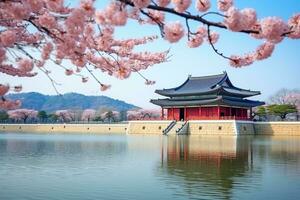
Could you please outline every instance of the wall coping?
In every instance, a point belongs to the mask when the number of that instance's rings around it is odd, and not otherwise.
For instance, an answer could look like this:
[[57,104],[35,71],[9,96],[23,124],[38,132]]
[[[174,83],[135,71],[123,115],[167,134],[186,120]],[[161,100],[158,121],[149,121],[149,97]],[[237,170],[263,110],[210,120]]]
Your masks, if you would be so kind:
[[300,122],[296,122],[286,121],[282,121],[278,122],[275,121],[271,122],[252,122],[255,124],[295,124],[300,125]]
[[129,121],[129,123],[133,123],[131,122],[136,123],[170,123],[173,121],[171,120],[143,120],[145,121],[139,120],[131,120],[133,121]]
[[85,124],[69,124],[65,123],[59,124],[39,124],[41,123],[33,124],[26,124],[22,123],[24,124],[19,124],[15,123],[17,124],[0,124],[0,126],[25,126],[23,125],[28,126],[38,126],[36,125],[43,126],[63,126],[61,125],[68,126],[127,126],[128,124],[129,123],[111,124],[87,124],[89,123]]

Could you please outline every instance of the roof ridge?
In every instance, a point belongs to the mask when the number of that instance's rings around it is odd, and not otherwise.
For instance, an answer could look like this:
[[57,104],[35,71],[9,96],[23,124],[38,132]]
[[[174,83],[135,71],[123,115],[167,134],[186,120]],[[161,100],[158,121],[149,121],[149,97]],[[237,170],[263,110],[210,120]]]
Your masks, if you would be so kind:
[[202,76],[193,76],[189,75],[188,78],[189,79],[202,79],[216,77],[224,76],[228,73],[224,72],[221,74],[210,75]]

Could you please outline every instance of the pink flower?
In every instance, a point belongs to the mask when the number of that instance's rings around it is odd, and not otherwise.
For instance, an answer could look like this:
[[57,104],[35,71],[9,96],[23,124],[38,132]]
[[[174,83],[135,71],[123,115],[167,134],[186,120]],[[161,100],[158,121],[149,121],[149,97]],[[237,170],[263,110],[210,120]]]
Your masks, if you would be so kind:
[[175,6],[174,10],[180,13],[185,12],[190,5],[191,4],[191,0],[171,0],[172,2]]
[[288,38],[289,37],[293,39],[299,39],[300,37],[300,14],[298,14],[294,15],[290,20],[289,18],[288,24],[291,29],[291,33],[288,34]]
[[239,31],[249,29],[255,25],[256,21],[256,13],[254,9],[248,8],[244,9],[240,11],[234,7],[230,7],[228,11],[226,13],[227,17],[224,20],[224,22],[228,29],[232,30],[233,31]]
[[202,37],[198,35],[195,36],[191,38],[190,39],[188,42],[188,46],[191,48],[195,48],[200,46],[203,42],[203,37]]
[[[219,37],[219,34],[217,32],[213,31],[211,33],[210,31],[210,36],[207,37],[210,37],[211,43],[214,44],[218,41]],[[209,38],[207,38],[207,39],[209,43]]]
[[196,0],[196,9],[201,12],[205,12],[211,7],[210,0]]
[[148,23],[152,24],[163,23],[165,18],[164,14],[163,12],[150,10],[149,13],[149,15],[152,17],[148,19]]
[[281,19],[277,17],[269,17],[265,18],[260,21],[261,27],[261,34],[262,34],[264,38],[273,43],[279,43],[283,38],[283,34],[289,30],[288,27],[288,25]]
[[124,26],[126,24],[128,16],[126,10],[124,9],[120,10],[119,12],[119,10],[115,11],[115,12],[112,18],[111,19],[111,24],[113,25],[120,26]]
[[63,10],[64,6],[63,3],[64,5],[64,0],[47,0],[49,1],[45,1],[47,6],[49,9],[49,10],[57,12],[59,12]]
[[177,22],[169,23],[164,26],[164,32],[166,41],[167,40],[171,43],[178,42],[184,35],[184,30],[180,22],[178,20]]
[[17,36],[15,31],[11,30],[7,30],[0,33],[0,41],[2,46],[7,47],[12,47],[17,40]]
[[217,6],[219,10],[224,12],[228,10],[232,5],[233,7],[233,0],[218,0],[217,5]]
[[19,60],[18,63],[18,67],[21,71],[25,72],[29,72],[33,69],[33,65],[34,66],[32,61],[28,59],[23,58]]
[[0,84],[0,97],[5,95],[9,90],[9,85],[6,85]]
[[205,37],[207,37],[207,31],[206,27],[202,26],[200,26],[197,30],[196,34],[204,38]]
[[42,26],[49,29],[52,29],[56,27],[56,19],[50,14],[48,13],[50,12],[45,12],[44,14],[39,16],[38,19],[38,23]]
[[1,64],[1,63],[5,61],[6,59],[6,50],[5,52],[4,48],[0,48],[0,66]]
[[41,56],[43,60],[45,60],[49,59],[51,53],[53,49],[53,47],[52,43],[49,42],[47,43],[43,46],[42,53],[42,55]]
[[246,66],[252,64],[255,60],[254,56],[252,55],[254,54],[247,54],[244,56],[236,56],[234,55],[229,58],[231,58],[230,63],[231,66],[234,67],[238,68],[244,66]]
[[166,7],[170,2],[172,0],[157,0],[158,5],[162,7]]
[[0,99],[0,109],[8,110],[15,109],[16,109],[21,106],[21,101],[19,100],[14,100],[16,101],[4,99]]
[[73,70],[69,69],[66,69],[65,71],[65,75],[69,76],[73,74],[74,73]]
[[141,8],[145,8],[146,7],[150,4],[150,0],[132,0],[132,1],[136,7]]
[[101,91],[105,91],[111,88],[111,85],[101,84],[100,85],[100,89]]
[[261,45],[256,49],[255,58],[257,60],[262,60],[267,58],[270,57],[275,47],[275,45],[274,44],[269,42],[265,42],[265,43]]
[[30,7],[31,10],[35,12],[39,12],[43,7],[44,2],[40,0],[28,0],[27,2]]
[[129,77],[131,73],[131,69],[127,67],[119,67],[114,74],[114,76],[122,80],[127,78]]
[[94,7],[93,6],[94,0],[81,0],[80,5],[80,6],[85,12],[88,16],[92,16],[95,11]]

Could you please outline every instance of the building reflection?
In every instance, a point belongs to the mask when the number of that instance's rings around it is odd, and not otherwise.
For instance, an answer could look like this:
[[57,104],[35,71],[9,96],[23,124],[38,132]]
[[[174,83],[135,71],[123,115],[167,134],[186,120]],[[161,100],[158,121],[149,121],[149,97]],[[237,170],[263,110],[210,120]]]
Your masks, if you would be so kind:
[[[179,192],[182,189],[182,195],[204,199],[209,198],[211,195],[215,197],[216,195],[225,199],[230,199],[232,195],[231,192],[233,187],[237,184],[237,180],[242,177],[247,177],[252,172],[253,160],[252,137],[245,137],[241,138],[231,137],[219,137],[179,136],[175,136],[166,138],[162,146],[160,171],[165,178],[171,184],[177,184]],[[243,178],[243,185],[247,185],[247,180]]]

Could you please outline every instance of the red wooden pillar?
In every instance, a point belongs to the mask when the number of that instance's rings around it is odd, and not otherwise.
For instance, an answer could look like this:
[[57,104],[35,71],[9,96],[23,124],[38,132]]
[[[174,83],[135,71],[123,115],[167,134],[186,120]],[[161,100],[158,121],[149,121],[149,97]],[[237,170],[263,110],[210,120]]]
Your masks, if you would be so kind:
[[175,120],[174,113],[174,107],[172,107],[172,112],[173,120]]
[[229,114],[230,118],[228,119],[231,119],[232,115],[232,109],[233,108],[229,107]]
[[186,107],[184,107],[184,121],[188,120],[186,119],[187,115],[186,111],[187,111]]
[[161,107],[161,119],[164,120],[164,109],[165,108]]
[[220,119],[220,106],[218,106],[217,109],[217,116],[218,114],[217,118]]
[[198,110],[198,120],[201,119],[202,114],[201,113],[201,107],[199,107]]
[[250,107],[250,114],[249,119],[252,120],[252,107]]

